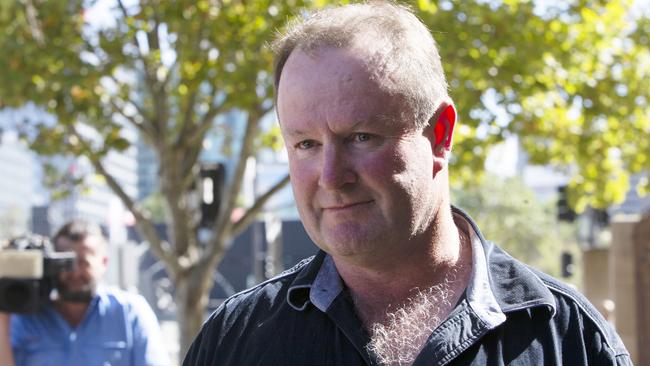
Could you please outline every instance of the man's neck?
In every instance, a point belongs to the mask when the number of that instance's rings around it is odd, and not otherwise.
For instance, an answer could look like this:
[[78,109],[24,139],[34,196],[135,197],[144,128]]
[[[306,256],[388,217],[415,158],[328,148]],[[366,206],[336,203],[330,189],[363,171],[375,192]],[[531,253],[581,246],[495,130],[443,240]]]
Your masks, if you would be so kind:
[[84,318],[90,304],[83,302],[71,302],[60,300],[54,302],[54,308],[69,324],[73,329],[80,325]]
[[[462,294],[466,287],[471,273],[471,243],[465,234],[461,235],[455,225],[450,212],[449,217],[436,224],[439,229],[431,238],[430,244],[423,246],[423,250],[401,258],[400,263],[393,263],[389,266],[372,268],[356,265],[352,265],[343,260],[334,259],[339,273],[351,293],[360,316],[366,326],[381,320],[392,309],[400,308],[421,291],[443,286],[449,293],[448,299],[455,303]],[[453,281],[449,281],[449,274],[453,274]]]
[[410,365],[418,356],[430,335],[452,312],[465,290],[470,280],[472,269],[472,250],[469,236],[457,228],[450,213],[450,220],[443,224],[438,223],[445,231],[432,236],[431,247],[415,255],[400,258],[405,259],[384,270],[376,268],[370,269],[336,262],[339,273],[349,289],[358,315],[370,337],[367,349],[384,365]]

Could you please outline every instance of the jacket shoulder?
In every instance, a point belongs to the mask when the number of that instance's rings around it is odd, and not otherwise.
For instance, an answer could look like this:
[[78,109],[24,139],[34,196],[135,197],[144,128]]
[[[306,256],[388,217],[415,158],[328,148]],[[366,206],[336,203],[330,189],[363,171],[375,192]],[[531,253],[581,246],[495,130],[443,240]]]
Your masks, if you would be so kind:
[[553,317],[558,328],[567,331],[568,328],[579,326],[581,329],[585,338],[585,342],[590,343],[594,350],[605,354],[609,358],[616,359],[617,363],[626,364],[632,364],[629,361],[629,353],[625,347],[621,339],[612,326],[585,296],[571,286],[556,279],[551,276],[537,270],[531,269],[554,296],[556,304],[555,313]]
[[284,298],[279,295],[286,295],[286,291],[302,269],[312,261],[314,256],[302,260],[291,268],[284,271],[278,275],[250,288],[246,289],[227,298],[213,314],[212,316],[216,315],[221,311],[226,311],[234,307],[238,307],[250,305],[255,305],[259,306],[258,301],[278,300],[283,302]]
[[215,355],[219,357],[218,364],[229,364],[237,351],[238,343],[257,328],[257,324],[270,317],[279,317],[287,308],[286,302],[287,290],[304,267],[312,261],[313,256],[301,261],[293,267],[272,278],[252,287],[231,296],[222,303],[208,318],[190,348],[185,358],[183,365],[193,365],[198,364],[207,365],[216,364]]

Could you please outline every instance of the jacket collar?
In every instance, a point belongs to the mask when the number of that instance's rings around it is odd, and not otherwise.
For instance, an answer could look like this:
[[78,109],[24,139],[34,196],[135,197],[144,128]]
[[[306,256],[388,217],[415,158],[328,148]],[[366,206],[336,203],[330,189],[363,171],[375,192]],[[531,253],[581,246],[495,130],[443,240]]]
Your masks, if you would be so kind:
[[487,265],[487,272],[490,288],[501,310],[505,313],[539,306],[547,308],[549,316],[554,316],[556,309],[555,298],[548,288],[534,272],[526,265],[515,259],[493,243],[485,239],[473,219],[461,209],[452,206],[453,213],[462,218],[469,224],[480,241]]
[[310,302],[310,294],[312,285],[320,270],[322,264],[327,254],[320,249],[316,255],[302,261],[291,270],[298,271],[298,274],[292,282],[287,292],[287,303],[294,309],[300,311],[305,310]]

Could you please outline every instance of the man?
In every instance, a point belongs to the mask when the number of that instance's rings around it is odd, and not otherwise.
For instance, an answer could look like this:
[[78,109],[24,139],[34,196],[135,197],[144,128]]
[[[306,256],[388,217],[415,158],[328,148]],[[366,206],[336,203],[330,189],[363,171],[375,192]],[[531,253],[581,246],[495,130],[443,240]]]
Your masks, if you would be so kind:
[[[59,277],[58,298],[36,314],[18,315],[0,314],[0,365],[21,365],[58,366],[123,365],[127,366],[154,365],[168,365],[168,353],[164,347],[156,316],[142,296],[108,288],[98,285],[107,268],[106,242],[99,227],[84,221],[72,221],[61,228],[54,237],[53,243],[57,251],[72,251],[76,252],[77,268],[71,272],[62,272]],[[9,348],[8,337],[12,343]]]
[[322,251],[277,277],[228,299],[208,320],[187,354],[184,365],[383,365],[630,364],[629,355],[613,330],[584,298],[566,286],[523,265],[486,240],[469,216],[449,204],[448,160],[456,117],[434,40],[424,25],[406,8],[388,3],[356,4],[322,11],[293,26],[277,41],[276,84],[278,118],[287,147],[292,185],[299,213],[309,235]]

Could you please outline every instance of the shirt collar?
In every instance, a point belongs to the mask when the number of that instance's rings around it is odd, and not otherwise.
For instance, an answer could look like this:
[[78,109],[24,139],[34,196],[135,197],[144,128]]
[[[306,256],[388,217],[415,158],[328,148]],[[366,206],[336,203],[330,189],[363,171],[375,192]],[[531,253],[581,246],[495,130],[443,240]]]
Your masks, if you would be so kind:
[[[100,284],[97,288],[95,295],[90,301],[85,313],[84,318],[81,322],[86,322],[88,317],[94,316],[96,310],[100,316],[106,315],[105,314],[110,305],[109,293],[108,289],[104,286]],[[54,307],[52,304],[46,304],[42,309],[45,313],[52,317],[59,319],[59,321],[67,327],[70,328],[69,323],[67,323]]]
[[110,300],[108,294],[108,290],[105,286],[100,284],[97,288],[95,296],[91,303],[91,307],[96,305],[98,310],[101,316],[105,315],[106,312],[110,304]]
[[[473,249],[478,246],[481,250],[473,250],[473,263],[486,263],[482,270],[475,265],[473,272],[485,270],[491,294],[502,312],[506,313],[522,309],[540,306],[546,308],[551,317],[555,314],[556,308],[555,298],[548,288],[534,272],[526,265],[513,258],[493,243],[484,238],[477,225],[468,214],[458,208],[452,206],[452,210],[456,218],[462,218],[475,236],[472,241]],[[482,254],[485,260],[477,259],[477,253]]]
[[454,220],[459,230],[469,237],[472,250],[472,273],[466,291],[466,298],[469,305],[477,315],[481,319],[487,324],[489,328],[493,328],[505,321],[505,317],[495,297],[490,285],[487,262],[481,239],[480,232],[474,229],[467,218],[461,214],[454,212]]
[[313,283],[309,296],[309,300],[321,311],[326,312],[328,307],[341,292],[344,288],[343,283],[339,275],[333,259],[330,255],[326,255],[319,271]]

